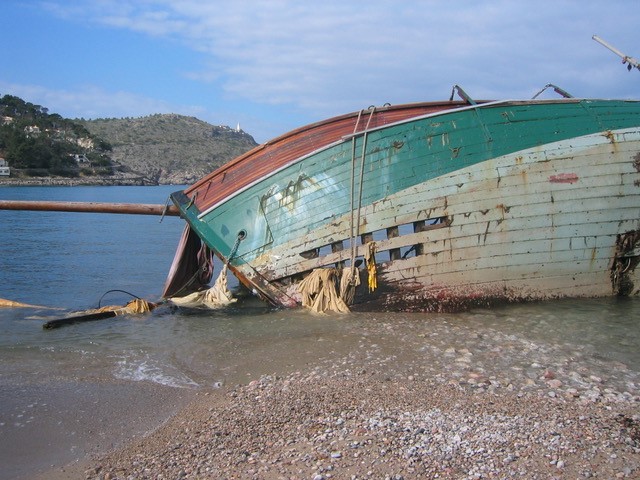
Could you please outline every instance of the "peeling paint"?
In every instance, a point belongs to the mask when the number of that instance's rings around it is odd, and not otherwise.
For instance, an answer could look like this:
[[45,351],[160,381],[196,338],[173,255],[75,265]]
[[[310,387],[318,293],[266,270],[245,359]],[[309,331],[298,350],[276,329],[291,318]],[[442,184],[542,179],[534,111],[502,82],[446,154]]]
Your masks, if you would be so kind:
[[562,174],[552,175],[549,178],[549,182],[554,183],[566,183],[571,184],[576,183],[579,179],[578,175],[574,173],[560,173]]
[[616,141],[614,133],[611,131],[609,130],[605,132],[604,133],[603,135],[613,144],[615,144]]

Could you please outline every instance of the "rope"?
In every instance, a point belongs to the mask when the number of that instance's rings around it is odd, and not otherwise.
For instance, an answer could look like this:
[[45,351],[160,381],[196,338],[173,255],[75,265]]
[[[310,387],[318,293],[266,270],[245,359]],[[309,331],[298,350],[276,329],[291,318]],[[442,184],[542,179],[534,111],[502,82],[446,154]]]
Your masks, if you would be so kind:
[[[360,213],[362,201],[362,192],[365,160],[369,126],[376,110],[375,106],[369,107],[370,114],[362,136],[363,140],[360,167],[357,209],[354,204],[355,198],[356,141],[356,133],[364,110],[360,110],[354,130],[354,134],[352,138],[351,180],[350,192],[350,279],[348,283],[348,287],[341,288],[341,296],[343,300],[352,299],[354,294],[353,290],[359,283],[359,276],[356,281],[356,269],[355,264],[356,250],[356,240],[359,235]],[[354,223],[354,210],[357,210],[357,218]]]
[[104,293],[100,298],[98,302],[98,308],[100,308],[100,305],[103,298],[108,294],[114,292],[118,292],[126,294],[134,298],[135,299],[140,300],[140,297],[137,296],[129,292],[122,290],[117,289],[113,289]]
[[350,200],[350,251],[351,275],[353,278],[354,272],[355,249],[354,220],[354,199],[355,177],[355,159],[356,139],[355,134],[359,125],[362,114],[364,110],[360,110],[354,130],[354,135],[352,138],[352,148],[351,171]]
[[167,199],[160,218],[159,223],[163,223],[162,222],[168,210],[170,204],[171,198],[172,197],[168,197]]
[[364,130],[359,180],[358,193],[358,202],[356,210],[357,212],[357,217],[355,223],[355,233],[354,230],[354,206],[353,201],[355,186],[355,136],[352,142],[352,166],[351,201],[351,216],[350,220],[351,250],[351,259],[350,257],[352,277],[354,276],[355,271],[356,239],[360,234],[359,228],[360,222],[360,214],[362,199],[362,191],[367,142],[370,123],[375,112],[375,106],[370,107],[370,108],[370,115]]
[[360,222],[360,214],[362,199],[362,191],[364,171],[364,167],[366,155],[366,149],[368,136],[368,132],[369,126],[376,109],[374,105],[371,109],[371,113],[364,131],[362,151],[359,184],[359,194],[357,211],[356,232],[356,238],[360,234],[359,230]]

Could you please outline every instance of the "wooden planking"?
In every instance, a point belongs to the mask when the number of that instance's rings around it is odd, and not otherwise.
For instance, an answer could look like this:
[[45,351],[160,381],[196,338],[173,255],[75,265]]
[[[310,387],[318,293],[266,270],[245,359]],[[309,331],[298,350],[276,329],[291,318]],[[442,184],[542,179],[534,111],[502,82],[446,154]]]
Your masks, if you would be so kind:
[[[605,258],[605,264],[597,266],[601,271],[606,270],[608,261],[611,254],[611,246],[606,244],[599,249],[604,251],[601,253],[593,242],[577,249],[569,243],[572,239],[568,237],[561,248],[560,241],[555,242],[557,249],[550,248],[554,242],[550,240],[525,242],[513,239],[509,245],[501,242],[495,244],[495,248],[491,247],[491,240],[488,247],[482,250],[483,258],[488,258],[493,262],[502,266],[503,262],[498,258],[504,255],[509,262],[522,256],[521,262],[526,262],[525,257],[533,259],[532,264],[539,269],[540,259],[540,253],[547,254],[550,250],[555,257],[549,260],[554,267],[560,271],[565,271],[572,274],[577,262],[589,259],[595,250],[597,259]],[[470,264],[468,248],[477,250],[478,239],[473,236],[483,234],[481,228],[488,222],[474,222],[469,219],[469,223],[462,227],[467,234],[474,224],[479,228],[473,234],[462,237],[457,236],[453,239],[446,238],[452,233],[446,229],[428,232],[430,237],[443,237],[441,241],[457,244],[454,248],[450,247],[449,252],[456,251],[456,257],[450,256],[446,257],[446,252],[442,251],[430,256],[437,258],[440,253],[445,253],[438,258],[446,258],[444,262],[446,268],[444,272],[440,272],[432,268],[439,263],[426,263],[432,271],[444,275],[448,272],[458,271],[465,275],[469,274],[470,268],[479,271],[483,275],[495,270],[495,266],[487,267],[478,262]],[[600,214],[596,214],[588,219],[603,222],[595,230],[596,236],[604,228],[608,235],[613,236],[616,231],[611,229],[620,226],[615,222],[611,222],[611,212],[608,208]],[[383,248],[396,248],[401,241],[410,244],[419,240],[420,234],[414,234],[378,243]],[[575,221],[576,212],[569,211],[566,219],[560,215],[553,216],[558,220],[557,225],[567,222],[567,228],[573,229],[568,235],[580,234],[579,227],[570,223]],[[548,215],[537,215],[532,218],[543,220],[545,229],[538,228],[531,230],[541,233],[541,239],[552,234],[558,235],[560,227],[556,227],[558,231],[550,231]],[[397,263],[398,269],[403,271],[403,278],[413,273],[405,269],[406,264],[414,260],[409,259]],[[630,202],[630,218],[637,218],[638,208],[637,196],[635,201]],[[472,239],[473,241],[467,249],[458,244],[464,239]],[[450,203],[449,209],[455,208],[458,203],[454,196],[449,198]],[[611,185],[605,185],[602,189],[606,190]],[[586,197],[587,203],[594,200]],[[311,262],[304,267],[312,267]],[[597,193],[592,188],[588,190]],[[499,278],[505,278],[503,273]],[[537,248],[530,248],[536,244]],[[578,189],[583,192],[587,189]],[[527,248],[533,251],[526,252]],[[343,255],[339,258],[348,258]],[[578,270],[583,270],[582,265]],[[605,175],[603,179],[609,178]],[[593,207],[587,204],[588,208]],[[512,248],[516,244],[516,249]]]
[[[573,137],[579,131],[588,132],[595,122],[585,112],[585,107],[575,100],[561,103],[547,102],[531,103],[525,111],[539,119],[545,117],[545,121],[538,122],[535,136],[529,129],[522,130],[520,123],[510,118],[507,124],[502,113],[509,106],[493,105],[475,116],[467,111],[452,112],[440,121],[440,117],[422,122],[424,128],[430,128],[433,135],[438,136],[439,129],[444,129],[441,139],[451,142],[450,148],[464,147],[463,157],[493,150],[494,155],[506,153],[495,149],[513,149],[515,140],[531,144],[548,143],[551,123],[560,122],[559,118],[565,118],[566,122],[561,130],[555,129],[555,136]],[[195,203],[201,212],[241,188],[316,150],[339,140],[345,135],[349,135],[355,126],[357,115],[351,114],[302,128],[262,146],[220,168],[184,192],[190,197],[197,193]],[[427,113],[434,113],[452,108],[452,103],[435,104],[416,104],[412,106],[388,107],[376,113],[374,127],[393,122],[385,120],[385,116],[395,112],[394,121],[419,117]],[[492,135],[502,136],[506,140],[493,144],[479,133],[500,125],[500,129],[492,131]],[[393,129],[373,131],[370,135],[390,135]],[[486,128],[479,128],[479,121],[488,121]],[[503,135],[506,130],[516,135]],[[411,127],[401,126],[406,132]]]
[[[379,241],[382,249],[395,249],[415,242],[426,246],[420,268],[443,266],[442,276],[459,272],[469,275],[470,270],[488,274],[506,266],[509,259],[539,268],[540,260],[546,261],[546,274],[588,261],[596,270],[606,274],[613,244],[612,216],[620,222],[619,228],[638,228],[637,172],[632,162],[639,149],[637,129],[613,134],[596,134],[517,152],[509,152],[498,159],[477,163],[477,157],[488,154],[485,135],[505,132],[522,134],[524,130],[513,130],[512,125],[491,123],[483,130],[478,123],[469,122],[462,129],[451,121],[438,124],[430,117],[428,126],[415,124],[406,141],[395,144],[400,133],[395,127],[371,133],[365,173],[365,190],[375,192],[363,199],[373,203],[363,209],[360,233],[423,219],[447,215],[453,222],[451,227]],[[241,194],[211,216],[210,228],[237,227],[235,220],[243,203],[250,200],[256,205],[265,200],[265,219],[273,232],[274,242],[255,251],[255,263],[245,251],[239,251],[267,277],[273,279],[300,272],[316,263],[348,258],[348,248],[332,257],[300,261],[299,252],[328,245],[344,238],[349,226],[348,219],[351,171],[351,151],[343,145],[328,149],[277,174],[256,188]],[[554,128],[571,129],[594,122],[582,107],[574,109],[579,121],[565,111],[567,119],[550,124]],[[403,267],[416,260],[408,259],[391,264],[385,272],[392,283],[413,274]],[[423,178],[439,172],[446,172],[435,180],[403,189],[418,177]],[[530,239],[522,243],[519,237],[531,231]],[[584,244],[574,243],[572,235],[578,235]],[[258,219],[248,214],[247,221],[254,222]],[[619,116],[622,125],[630,119]],[[265,197],[265,193],[276,185],[276,189]],[[462,137],[472,140],[462,145]]]

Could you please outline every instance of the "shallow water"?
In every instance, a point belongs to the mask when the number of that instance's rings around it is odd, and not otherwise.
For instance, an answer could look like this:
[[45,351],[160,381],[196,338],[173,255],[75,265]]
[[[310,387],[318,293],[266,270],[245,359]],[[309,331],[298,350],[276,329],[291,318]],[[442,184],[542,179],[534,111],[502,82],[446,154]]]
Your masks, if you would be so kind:
[[[563,300],[472,311],[460,314],[362,314],[315,316],[304,311],[273,311],[252,297],[226,310],[211,312],[174,310],[164,306],[148,315],[107,319],[50,330],[41,329],[46,317],[63,315],[66,310],[91,308],[106,304],[125,304],[130,295],[108,290],[123,290],[154,301],[159,296],[184,224],[180,219],[137,216],[0,211],[0,298],[65,309],[0,309],[0,465],[4,466],[0,479],[27,476],[53,464],[60,465],[93,451],[101,451],[154,426],[199,391],[252,381],[264,374],[282,374],[306,368],[357,368],[385,376],[394,375],[413,381],[427,375],[440,381],[472,385],[479,377],[495,388],[549,390],[544,375],[562,380],[562,389],[575,389],[586,396],[606,393],[634,397],[640,388],[640,299]],[[174,187],[2,187],[0,198],[116,202],[163,203]]]

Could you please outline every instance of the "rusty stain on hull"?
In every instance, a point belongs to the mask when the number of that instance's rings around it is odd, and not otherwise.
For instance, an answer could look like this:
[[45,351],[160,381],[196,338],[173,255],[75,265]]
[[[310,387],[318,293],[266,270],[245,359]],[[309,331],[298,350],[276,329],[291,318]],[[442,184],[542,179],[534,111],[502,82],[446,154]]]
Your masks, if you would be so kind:
[[615,251],[611,269],[611,279],[613,291],[619,296],[627,296],[632,293],[635,285],[631,278],[640,260],[640,230],[626,232],[626,233],[617,236],[616,240]]

